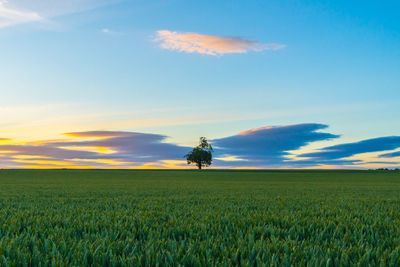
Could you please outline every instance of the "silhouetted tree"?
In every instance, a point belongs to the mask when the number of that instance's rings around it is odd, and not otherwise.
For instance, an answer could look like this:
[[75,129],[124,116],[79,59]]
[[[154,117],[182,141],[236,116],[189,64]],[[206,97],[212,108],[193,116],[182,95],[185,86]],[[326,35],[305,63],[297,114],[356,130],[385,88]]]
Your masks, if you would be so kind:
[[207,167],[211,165],[212,163],[212,155],[213,149],[211,145],[210,145],[205,137],[200,137],[200,141],[198,146],[194,147],[192,151],[185,155],[188,164],[195,164],[199,168],[197,169],[202,169],[202,167]]

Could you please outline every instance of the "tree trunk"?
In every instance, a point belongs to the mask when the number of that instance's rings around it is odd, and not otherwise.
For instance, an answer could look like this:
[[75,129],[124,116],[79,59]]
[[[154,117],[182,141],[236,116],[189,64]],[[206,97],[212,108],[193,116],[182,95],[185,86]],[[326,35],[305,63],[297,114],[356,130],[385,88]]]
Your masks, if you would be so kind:
[[197,166],[200,171],[202,168],[202,167],[201,163],[198,163]]

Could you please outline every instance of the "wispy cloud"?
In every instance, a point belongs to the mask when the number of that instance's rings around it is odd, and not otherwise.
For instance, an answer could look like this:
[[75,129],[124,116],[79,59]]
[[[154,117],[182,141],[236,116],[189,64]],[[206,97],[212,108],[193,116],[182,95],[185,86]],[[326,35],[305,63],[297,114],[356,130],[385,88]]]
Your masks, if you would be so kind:
[[17,24],[29,22],[38,21],[44,19],[36,12],[27,10],[19,9],[10,5],[8,1],[2,0],[0,0],[0,28],[1,28]]
[[114,32],[108,28],[102,28],[101,31],[102,33],[107,34],[111,34]]
[[2,28],[19,24],[38,21],[46,21],[49,19],[59,16],[88,10],[118,2],[119,0],[56,0],[58,1],[50,0],[33,1],[19,0],[14,0],[10,1],[4,0],[0,0],[0,28]]
[[[341,164],[361,164],[368,163],[368,161],[361,160],[355,158],[355,156],[364,154],[369,153],[391,151],[400,148],[400,136],[389,136],[385,137],[381,137],[364,140],[356,142],[335,145],[322,148],[317,151],[298,155],[300,158],[304,158],[313,164],[325,164],[323,165],[332,164],[337,164],[338,162]],[[387,154],[380,155],[377,157],[384,158],[392,158],[400,155],[398,152],[385,153]],[[375,162],[369,162],[371,163],[377,163]]]
[[119,31],[114,30],[109,28],[103,28],[99,31],[102,33],[106,35],[110,35],[114,36],[119,35],[124,35],[124,33]]
[[287,46],[283,44],[273,43],[263,43],[238,37],[228,37],[212,35],[208,35],[190,32],[183,32],[183,33],[167,30],[160,30],[156,32],[156,40],[159,44],[161,48],[171,50],[188,53],[197,53],[199,54],[215,56],[227,54],[244,53],[251,51],[257,52],[267,50],[278,50]]
[[379,156],[382,158],[389,158],[396,157],[400,157],[400,151],[396,151],[396,152],[387,153]]

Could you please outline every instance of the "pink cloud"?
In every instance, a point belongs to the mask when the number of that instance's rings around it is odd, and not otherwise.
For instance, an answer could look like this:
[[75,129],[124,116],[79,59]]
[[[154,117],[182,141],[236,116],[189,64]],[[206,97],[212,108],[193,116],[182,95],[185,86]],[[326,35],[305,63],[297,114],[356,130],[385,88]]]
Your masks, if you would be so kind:
[[271,43],[261,43],[256,41],[244,39],[239,37],[226,37],[187,32],[188,33],[182,33],[166,30],[161,30],[157,32],[156,42],[158,41],[161,48],[165,49],[178,51],[188,53],[199,53],[199,54],[216,56],[220,55],[236,53],[245,53],[251,51],[257,52],[267,50],[277,50],[287,47],[283,44]]

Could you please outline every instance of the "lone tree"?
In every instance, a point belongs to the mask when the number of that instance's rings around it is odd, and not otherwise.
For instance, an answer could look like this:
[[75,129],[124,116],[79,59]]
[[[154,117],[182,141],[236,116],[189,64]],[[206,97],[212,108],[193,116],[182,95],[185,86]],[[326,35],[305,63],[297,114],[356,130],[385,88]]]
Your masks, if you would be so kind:
[[198,146],[193,148],[193,150],[187,154],[185,156],[186,159],[188,164],[196,164],[196,165],[200,171],[203,167],[207,167],[211,165],[212,163],[212,155],[213,149],[211,145],[210,145],[205,137],[200,137],[200,141]]

